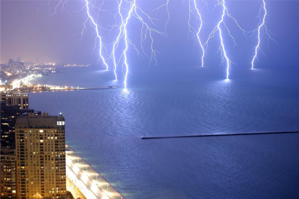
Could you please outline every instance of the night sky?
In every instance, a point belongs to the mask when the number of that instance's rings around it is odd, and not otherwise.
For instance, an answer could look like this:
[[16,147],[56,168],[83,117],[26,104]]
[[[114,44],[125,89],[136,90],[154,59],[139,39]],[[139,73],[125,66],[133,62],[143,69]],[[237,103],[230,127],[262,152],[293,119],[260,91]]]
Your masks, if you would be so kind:
[[[64,11],[58,6],[56,15],[51,16],[58,1],[52,1],[48,6],[48,1],[17,1],[1,0],[1,63],[7,63],[8,59],[14,57],[20,57],[24,61],[32,61],[49,62],[87,64],[100,64],[97,45],[94,52],[95,30],[88,21],[87,28],[81,40],[81,34],[84,22],[87,18],[86,10],[83,0],[70,1],[66,2]],[[259,52],[259,62],[256,63],[256,67],[279,67],[284,68],[289,67],[296,68],[299,60],[299,26],[298,22],[299,16],[299,1],[280,1],[266,0],[268,13],[266,24],[276,42],[270,40],[263,33],[261,47],[265,55]],[[200,58],[201,52],[195,37],[188,30],[188,1],[176,0],[170,0],[169,8],[170,14],[170,20],[166,30],[167,38],[154,34],[155,43],[154,47],[157,52],[158,66],[172,65],[173,66],[200,65]],[[226,18],[226,23],[235,37],[237,43],[236,47],[226,33],[225,40],[230,58],[238,66],[246,68],[250,66],[250,61],[253,55],[256,42],[256,33],[251,37],[244,37],[242,32],[238,30],[231,20]],[[245,30],[252,30],[257,28],[259,24],[258,14],[262,1],[255,0],[249,1],[237,1],[227,0],[227,6],[230,12]],[[112,43],[118,32],[118,27],[108,31],[115,22],[113,14],[116,14],[117,2],[110,0],[105,2],[103,9],[108,11],[101,12],[98,18],[98,23],[104,28],[99,30],[107,48],[106,59],[111,52]],[[221,12],[221,7],[214,8],[212,1],[208,1],[210,6],[206,7],[200,0],[199,5],[202,12],[203,26],[201,37],[204,42],[219,19]],[[145,11],[156,19],[154,28],[164,32],[164,25],[167,19],[167,15],[164,7],[157,13],[152,10],[167,1],[137,0],[138,5]],[[220,54],[217,50],[219,46],[219,39],[216,35],[207,49],[207,66],[212,65],[220,66]],[[140,23],[133,17],[129,24],[128,32],[129,36],[134,43],[139,44]],[[129,56],[129,64],[147,67],[149,59],[145,56],[138,56],[130,45]],[[199,22],[194,16],[191,21],[195,28],[199,26]],[[149,39],[145,43],[145,51],[149,56]],[[97,6],[103,1],[94,1]],[[120,17],[116,15],[117,25]],[[110,67],[112,67],[112,61],[108,60]],[[98,14],[93,10],[92,15]]]

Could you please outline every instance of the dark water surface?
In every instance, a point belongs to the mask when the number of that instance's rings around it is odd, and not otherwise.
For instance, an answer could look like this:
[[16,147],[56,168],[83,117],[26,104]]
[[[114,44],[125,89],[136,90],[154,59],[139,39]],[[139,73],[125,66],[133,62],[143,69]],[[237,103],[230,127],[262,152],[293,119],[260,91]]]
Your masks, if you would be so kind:
[[[232,72],[232,80],[227,82],[223,80],[223,74],[215,74],[211,69],[194,69],[186,70],[176,69],[169,73],[167,69],[155,69],[138,71],[130,75],[129,92],[125,93],[120,89],[62,92],[30,93],[30,108],[56,114],[62,112],[66,119],[66,138],[69,145],[122,194],[128,198],[153,198],[160,199],[171,198],[176,199],[191,198],[299,198],[299,138],[298,134],[196,138],[149,140],[140,140],[142,135],[152,136],[165,135],[182,135],[227,132],[238,132],[275,131],[299,130],[299,80],[293,72],[270,70],[247,70]],[[94,67],[88,68],[69,68],[60,73],[36,79],[35,83],[89,87],[115,85],[122,87],[121,83],[111,82],[112,74],[99,71]]]

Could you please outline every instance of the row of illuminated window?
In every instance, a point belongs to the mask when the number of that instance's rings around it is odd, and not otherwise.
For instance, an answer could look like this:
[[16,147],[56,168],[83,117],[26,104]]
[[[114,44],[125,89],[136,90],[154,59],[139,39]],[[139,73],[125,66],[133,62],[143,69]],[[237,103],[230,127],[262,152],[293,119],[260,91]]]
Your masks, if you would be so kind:
[[57,125],[60,126],[65,125],[65,121],[57,121]]

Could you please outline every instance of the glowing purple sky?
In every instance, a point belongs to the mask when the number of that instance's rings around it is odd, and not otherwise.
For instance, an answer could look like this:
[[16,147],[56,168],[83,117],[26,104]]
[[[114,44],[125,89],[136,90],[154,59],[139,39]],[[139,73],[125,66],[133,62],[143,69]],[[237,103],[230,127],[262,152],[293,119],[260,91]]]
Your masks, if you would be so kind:
[[[95,34],[88,22],[86,31],[81,42],[81,33],[83,24],[87,17],[85,11],[78,12],[84,5],[84,1],[70,1],[65,4],[65,9],[62,13],[59,8],[57,14],[49,18],[48,16],[54,12],[55,4],[59,1],[54,1],[48,6],[44,6],[48,1],[11,1],[5,0],[1,2],[1,63],[6,63],[9,58],[18,56],[25,61],[36,61],[37,57],[42,62],[80,63],[87,64],[96,64],[98,60],[98,56],[97,49],[93,54]],[[295,1],[268,1],[268,12],[267,25],[273,33],[273,37],[279,44],[269,41],[269,46],[265,36],[261,46],[267,57],[259,55],[261,61],[267,61],[267,64],[294,65],[298,63],[299,45],[299,28],[297,20],[299,17],[299,2]],[[155,37],[157,44],[155,48],[159,53],[157,58],[159,64],[178,64],[187,63],[193,65],[200,64],[198,57],[201,49],[196,44],[196,39],[188,31],[188,2],[183,3],[179,0],[170,0],[170,5],[169,9],[171,18],[167,29],[168,39],[158,36]],[[255,19],[262,1],[239,1],[227,0],[227,4],[231,13],[247,30],[256,29],[259,21]],[[247,39],[241,39],[242,34],[236,31],[237,46],[233,48],[229,42],[229,51],[232,61],[243,64],[249,62],[253,54],[255,42],[255,36]],[[204,8],[202,16],[204,22],[203,29],[203,39],[210,33],[210,29],[218,18],[219,12]],[[157,23],[157,27],[162,30],[167,17],[166,13],[161,10],[156,16],[150,11],[157,6],[160,5],[160,1],[143,1],[141,7],[153,16],[160,19]],[[219,55],[215,54],[218,47],[218,38],[215,38],[211,45],[207,56],[209,56],[207,62],[211,64],[219,63]],[[101,13],[99,19],[102,26],[106,28],[113,24],[114,20],[110,13]],[[103,35],[105,43],[109,50],[117,32],[117,27],[109,35],[108,31],[100,30]],[[132,22],[129,27],[131,31],[129,34],[133,37],[139,35],[139,26],[138,22]],[[131,50],[130,54],[134,62],[139,62],[146,63],[148,60],[144,58],[138,58],[135,52]],[[117,8],[115,3],[110,1],[104,8],[115,13]]]

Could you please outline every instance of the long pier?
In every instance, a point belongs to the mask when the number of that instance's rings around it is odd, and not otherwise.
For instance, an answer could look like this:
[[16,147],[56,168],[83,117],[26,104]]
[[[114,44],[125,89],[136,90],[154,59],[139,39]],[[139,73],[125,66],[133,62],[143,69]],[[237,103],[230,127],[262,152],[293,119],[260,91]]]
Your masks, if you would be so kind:
[[284,131],[282,132],[256,132],[238,133],[229,133],[211,134],[204,134],[186,135],[181,135],[157,136],[144,136],[140,138],[143,139],[162,139],[179,138],[188,138],[205,137],[215,137],[232,136],[240,136],[257,135],[265,135],[282,134],[295,134],[299,133],[299,131]]

